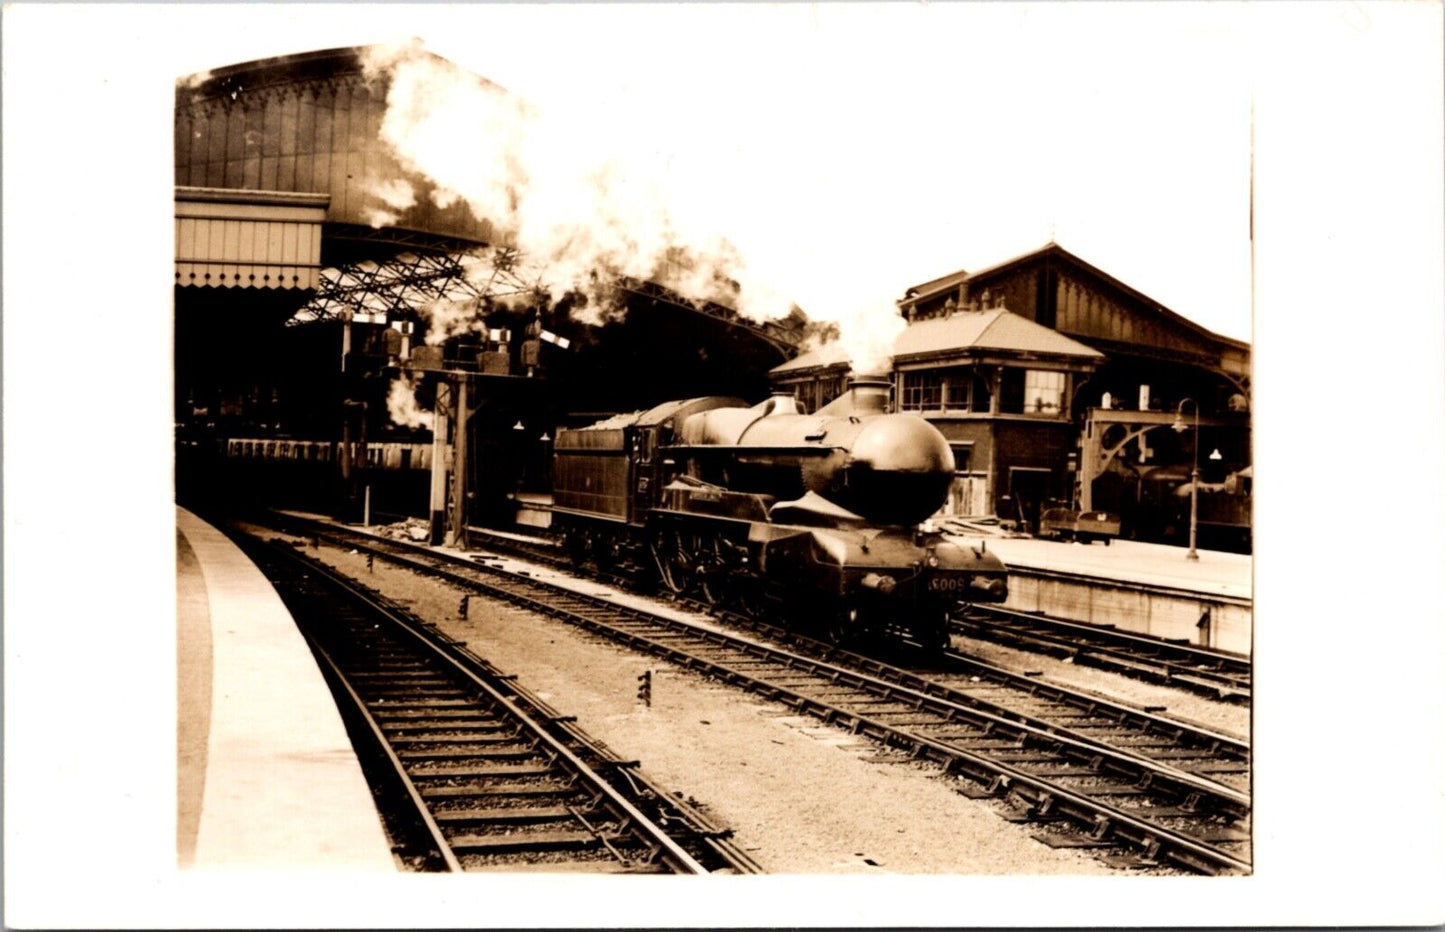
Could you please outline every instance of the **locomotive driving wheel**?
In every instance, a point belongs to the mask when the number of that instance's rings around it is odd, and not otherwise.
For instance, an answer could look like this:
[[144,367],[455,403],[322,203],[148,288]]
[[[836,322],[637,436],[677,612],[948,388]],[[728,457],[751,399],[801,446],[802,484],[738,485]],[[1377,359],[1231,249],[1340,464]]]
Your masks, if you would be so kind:
[[693,560],[687,549],[685,541],[686,535],[675,529],[665,529],[658,532],[652,543],[653,555],[663,584],[671,593],[681,595],[688,586]]
[[696,533],[692,539],[692,552],[694,556],[693,573],[697,581],[700,593],[709,606],[715,607],[724,602],[729,591],[728,580],[729,574],[718,540]]

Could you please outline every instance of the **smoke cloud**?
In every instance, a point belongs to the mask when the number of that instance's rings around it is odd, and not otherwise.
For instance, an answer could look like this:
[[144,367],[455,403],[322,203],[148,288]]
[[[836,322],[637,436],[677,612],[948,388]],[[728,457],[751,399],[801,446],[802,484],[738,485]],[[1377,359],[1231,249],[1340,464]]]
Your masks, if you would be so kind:
[[379,228],[393,224],[400,219],[400,213],[415,205],[417,201],[413,187],[405,179],[394,178],[383,180],[373,179],[369,186],[371,193],[381,200],[390,209],[370,208],[368,212],[372,228]]
[[[712,191],[701,194],[667,152],[623,141],[627,128],[610,130],[597,121],[546,113],[494,84],[412,44],[375,50],[366,63],[370,75],[389,79],[388,107],[379,132],[404,167],[431,180],[439,208],[461,199],[476,216],[491,223],[500,243],[517,248],[540,289],[555,299],[570,291],[588,295],[584,316],[608,301],[608,289],[619,277],[654,281],[697,303],[712,301],[736,308],[742,316],[760,322],[784,318],[799,304],[812,320],[837,324],[840,341],[859,371],[886,368],[891,340],[904,325],[894,306],[897,286],[877,295],[848,294],[849,301],[816,306],[799,302],[796,275],[766,248],[744,249],[725,227],[730,219],[708,205],[726,197],[727,178],[711,178]],[[430,307],[434,333],[447,335],[466,329],[461,321],[474,307]],[[834,266],[825,274],[847,279],[850,270]],[[392,208],[402,205],[376,192]],[[429,332],[428,342],[445,338]]]
[[425,338],[426,345],[437,345],[454,336],[483,329],[485,323],[478,312],[477,302],[473,301],[441,298],[427,303],[418,309],[428,323]]
[[432,429],[434,421],[433,413],[423,409],[416,403],[414,395],[415,385],[410,377],[402,376],[391,383],[388,394],[387,402],[388,412],[393,424],[404,427]]

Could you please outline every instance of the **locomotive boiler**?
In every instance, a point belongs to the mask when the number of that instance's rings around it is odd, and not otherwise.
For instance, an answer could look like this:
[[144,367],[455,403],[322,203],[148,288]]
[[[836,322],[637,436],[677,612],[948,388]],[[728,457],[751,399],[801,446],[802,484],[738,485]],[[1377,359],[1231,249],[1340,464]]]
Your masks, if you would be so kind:
[[925,522],[944,502],[954,471],[953,454],[940,432],[915,415],[887,413],[887,383],[857,379],[847,393],[813,414],[800,413],[792,396],[778,395],[751,407],[737,398],[709,397],[667,403],[645,412],[557,433],[554,464],[554,520],[575,560],[592,559],[602,568],[626,561],[650,567],[665,587],[754,615],[773,614],[842,642],[901,633],[930,648],[947,642],[947,614],[958,601],[999,602],[1007,597],[1006,569],[993,553],[949,541]]

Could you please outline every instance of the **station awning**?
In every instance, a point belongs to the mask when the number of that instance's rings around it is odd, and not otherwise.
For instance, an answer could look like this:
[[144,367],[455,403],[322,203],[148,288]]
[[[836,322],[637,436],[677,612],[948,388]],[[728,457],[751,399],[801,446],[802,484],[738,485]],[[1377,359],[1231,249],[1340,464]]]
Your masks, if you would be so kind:
[[322,226],[330,196],[326,194],[188,187],[175,188],[176,285],[188,287],[287,289],[315,289],[319,282]]

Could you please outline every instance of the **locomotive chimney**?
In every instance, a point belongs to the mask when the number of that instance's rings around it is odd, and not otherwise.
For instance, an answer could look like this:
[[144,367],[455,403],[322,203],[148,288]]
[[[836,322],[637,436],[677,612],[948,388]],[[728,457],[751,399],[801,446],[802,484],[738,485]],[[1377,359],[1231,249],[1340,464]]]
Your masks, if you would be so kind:
[[760,410],[763,417],[787,415],[796,415],[800,413],[795,395],[790,390],[774,389],[767,400],[752,410],[756,411]]
[[862,374],[851,377],[848,390],[814,412],[818,415],[840,417],[884,414],[888,412],[891,383],[886,375],[876,374]]
[[860,415],[887,413],[888,409],[891,381],[883,374],[860,374],[853,377],[850,384],[850,393],[854,412]]

